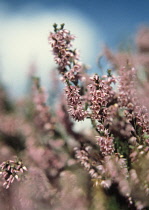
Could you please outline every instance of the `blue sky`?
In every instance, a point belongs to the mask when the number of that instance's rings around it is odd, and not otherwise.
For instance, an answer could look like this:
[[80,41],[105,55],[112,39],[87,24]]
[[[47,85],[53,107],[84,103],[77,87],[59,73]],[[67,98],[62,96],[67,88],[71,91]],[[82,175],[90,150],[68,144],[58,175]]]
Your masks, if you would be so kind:
[[[92,69],[96,69],[96,63],[95,65],[97,55],[101,53],[103,45],[106,44],[112,49],[116,49],[120,42],[134,35],[140,25],[147,24],[149,25],[149,0],[142,0],[144,1],[135,0],[56,0],[0,0],[0,23],[1,27],[0,42],[1,47],[0,51],[1,77],[9,89],[11,93],[18,96],[25,92],[26,78],[31,64],[35,63],[44,84],[48,84],[49,78],[49,71],[54,67],[53,56],[49,54],[50,48],[48,44],[47,39],[50,30],[52,30],[52,24],[55,22],[61,23],[66,22],[66,28],[72,30],[70,31],[77,36],[75,45],[80,51],[82,57],[81,58],[84,62],[92,66]],[[16,83],[16,75],[18,79]]]
[[97,29],[101,30],[104,35],[105,40],[108,44],[113,46],[119,42],[123,37],[133,34],[137,29],[138,25],[145,24],[149,24],[149,1],[147,0],[140,1],[138,0],[80,0],[24,0],[4,0],[4,2],[8,4],[11,8],[13,12],[18,12],[24,7],[28,7],[28,11],[33,12],[39,7],[45,10],[69,10],[73,10],[79,13],[83,16],[87,18],[87,20],[91,20],[97,27]]

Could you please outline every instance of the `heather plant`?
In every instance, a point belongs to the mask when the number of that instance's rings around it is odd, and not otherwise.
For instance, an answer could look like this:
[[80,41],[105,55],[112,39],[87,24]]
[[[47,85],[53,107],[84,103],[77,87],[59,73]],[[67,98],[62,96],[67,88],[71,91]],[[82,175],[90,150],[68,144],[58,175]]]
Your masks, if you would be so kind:
[[[31,94],[26,98],[15,103],[10,100],[3,86],[1,86],[0,93],[0,115],[1,119],[0,124],[0,188],[1,192],[0,197],[0,209],[41,210],[51,209],[56,210],[71,209],[84,210],[89,209],[114,210],[149,209],[149,169],[148,165],[149,157],[149,116],[148,109],[149,105],[147,96],[149,84],[148,77],[148,63],[142,57],[148,53],[148,45],[147,38],[149,33],[147,28],[141,29],[136,38],[136,43],[138,47],[136,52],[122,52],[118,54],[114,54],[107,47],[104,51],[104,54],[111,63],[112,69],[108,69],[105,75],[87,73],[86,67],[80,60],[79,54],[77,50],[73,48],[73,41],[76,37],[64,28],[64,24],[58,25],[54,23],[54,31],[50,33],[48,38],[57,66],[57,70],[59,74],[57,79],[54,73],[54,84],[60,87],[60,83],[64,83],[64,91],[59,94],[48,92],[42,85],[39,78],[32,74],[30,79],[32,80]],[[49,103],[51,97],[55,98],[55,102]],[[82,122],[84,129],[77,129]],[[142,60],[137,59],[140,55]]]
[[[81,142],[81,146],[75,149],[76,157],[95,181],[96,184],[99,183],[105,188],[110,188],[113,184],[117,184],[118,191],[128,200],[130,207],[134,205],[138,209],[146,205],[144,201],[134,199],[130,184],[130,179],[132,185],[133,179],[129,178],[133,175],[135,162],[138,161],[141,154],[146,158],[148,153],[149,117],[147,110],[143,105],[139,103],[135,86],[137,74],[135,68],[127,62],[125,67],[121,67],[119,71],[119,76],[116,78],[112,76],[111,70],[108,70],[107,75],[100,76],[96,74],[90,77],[90,84],[83,88],[83,81],[85,76],[80,71],[78,76],[78,70],[74,72],[74,67],[78,61],[78,55],[76,58],[76,51],[72,50],[72,46],[71,41],[75,38],[69,33],[71,32],[65,30],[63,25],[59,28],[55,23],[54,28],[54,33],[50,33],[49,39],[52,47],[55,58],[55,60],[59,66],[58,69],[63,78],[65,85],[65,93],[70,115],[76,120],[83,120],[88,117],[91,120],[93,127],[97,132],[96,141],[95,140],[97,146],[87,145]],[[118,127],[122,120],[124,125],[123,131],[126,129],[127,138],[121,134],[121,129],[116,133],[112,124],[116,121]],[[117,88],[112,87],[112,83],[118,83]],[[67,37],[65,42],[63,37]],[[69,56],[65,57],[69,51]],[[138,185],[141,184],[138,180]]]

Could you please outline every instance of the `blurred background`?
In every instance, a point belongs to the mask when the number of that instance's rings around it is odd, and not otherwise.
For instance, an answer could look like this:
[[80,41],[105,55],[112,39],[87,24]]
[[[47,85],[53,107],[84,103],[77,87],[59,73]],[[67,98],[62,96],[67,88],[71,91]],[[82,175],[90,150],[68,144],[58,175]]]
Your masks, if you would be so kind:
[[27,79],[31,70],[37,70],[43,84],[49,87],[50,75],[49,73],[55,66],[48,41],[48,35],[51,30],[53,30],[52,23],[65,23],[66,28],[76,35],[76,39],[74,46],[79,49],[82,61],[91,67],[92,72],[97,70],[97,56],[101,54],[104,45],[106,45],[115,51],[122,43],[128,42],[131,43],[132,38],[140,26],[149,24],[149,1],[143,1],[127,0],[123,1],[85,0],[56,0],[35,0],[0,0],[0,25],[1,29],[0,36],[0,79],[6,86],[12,98],[17,98],[26,94]]

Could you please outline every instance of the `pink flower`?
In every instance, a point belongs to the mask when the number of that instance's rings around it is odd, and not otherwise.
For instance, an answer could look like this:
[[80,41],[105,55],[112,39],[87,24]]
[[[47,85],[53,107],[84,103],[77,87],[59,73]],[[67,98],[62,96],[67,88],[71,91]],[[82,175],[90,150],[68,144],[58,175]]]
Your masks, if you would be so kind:
[[7,189],[9,188],[11,183],[13,183],[15,179],[19,180],[18,175],[21,173],[19,172],[24,173],[22,172],[27,171],[27,168],[23,165],[22,161],[16,160],[17,161],[9,160],[4,162],[0,165],[0,174],[5,181],[4,180],[3,186]]
[[108,155],[112,155],[110,154],[114,153],[114,149],[113,138],[109,136],[97,136],[97,144],[99,145],[101,153],[102,153],[102,155],[106,156]]

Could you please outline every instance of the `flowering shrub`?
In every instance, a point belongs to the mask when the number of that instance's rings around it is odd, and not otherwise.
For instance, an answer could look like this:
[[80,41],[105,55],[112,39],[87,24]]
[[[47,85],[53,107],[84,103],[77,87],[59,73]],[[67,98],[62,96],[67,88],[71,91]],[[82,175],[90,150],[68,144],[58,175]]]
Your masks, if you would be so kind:
[[[114,209],[149,209],[149,169],[148,165],[149,159],[149,102],[147,97],[149,84],[149,67],[146,61],[142,62],[134,62],[136,57],[144,56],[141,54],[149,52],[148,47],[147,39],[149,32],[145,27],[144,32],[139,32],[136,43],[138,47],[138,51],[130,55],[130,60],[124,60],[125,56],[129,57],[126,52],[120,55],[114,54],[106,47],[103,53],[112,64],[112,70],[107,70],[107,74],[100,76],[97,74],[91,75],[87,74],[85,66],[81,63],[77,50],[73,49],[72,41],[76,38],[69,31],[64,28],[64,24],[60,25],[54,24],[54,31],[49,34],[49,40],[55,61],[58,65],[57,69],[64,87],[64,91],[58,101],[54,106],[48,104],[48,94],[45,89],[41,86],[39,78],[32,76],[33,85],[32,89],[32,93],[30,97],[13,105],[7,96],[2,86],[0,93],[0,114],[1,118],[0,127],[0,158],[1,162],[0,169],[1,178],[0,187],[1,191],[0,202],[1,209],[9,209],[11,205],[15,209],[26,209],[30,210],[37,209],[99,209],[103,210]],[[81,120],[85,129],[81,131],[77,131],[75,127]],[[2,198],[7,195],[8,201]],[[88,126],[86,130],[87,122],[90,122],[90,126]],[[15,178],[19,178],[19,182],[15,182]],[[18,159],[14,158],[16,155]],[[145,81],[143,75],[145,75]]]

